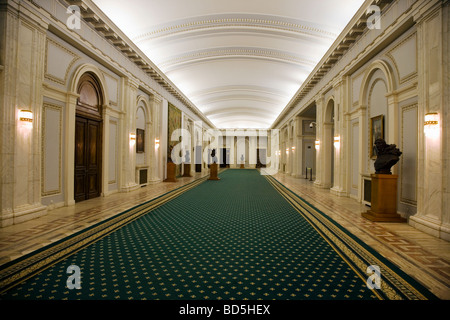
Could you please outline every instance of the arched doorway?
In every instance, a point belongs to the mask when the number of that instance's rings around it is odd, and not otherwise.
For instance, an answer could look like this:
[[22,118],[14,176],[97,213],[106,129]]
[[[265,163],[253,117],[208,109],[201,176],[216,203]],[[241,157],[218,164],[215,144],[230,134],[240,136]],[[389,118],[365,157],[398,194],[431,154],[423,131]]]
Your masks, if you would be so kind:
[[103,103],[103,97],[98,80],[93,74],[86,72],[80,79],[77,88],[78,97],[76,108],[75,135],[74,188],[74,196],[75,202],[81,201],[97,197],[101,195],[102,151],[102,112],[101,107]]

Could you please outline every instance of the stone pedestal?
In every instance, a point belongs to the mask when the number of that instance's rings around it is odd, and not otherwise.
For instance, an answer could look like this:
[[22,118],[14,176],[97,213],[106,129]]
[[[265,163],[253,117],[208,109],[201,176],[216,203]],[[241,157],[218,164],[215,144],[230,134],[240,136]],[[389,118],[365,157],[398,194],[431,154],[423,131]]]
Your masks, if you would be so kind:
[[240,168],[242,169],[246,168],[244,166],[244,164],[240,164]]
[[163,181],[166,182],[175,182],[177,181],[176,176],[176,164],[171,162],[167,163],[167,178]]
[[220,180],[220,178],[218,178],[218,164],[214,163],[210,165],[210,176],[208,180]]
[[183,177],[192,177],[191,173],[190,175],[191,168],[191,164],[189,164],[185,163],[184,166],[184,172]]
[[371,174],[371,210],[362,213],[362,216],[372,221],[381,222],[406,222],[406,219],[401,217],[397,212],[397,185],[398,175],[382,174]]

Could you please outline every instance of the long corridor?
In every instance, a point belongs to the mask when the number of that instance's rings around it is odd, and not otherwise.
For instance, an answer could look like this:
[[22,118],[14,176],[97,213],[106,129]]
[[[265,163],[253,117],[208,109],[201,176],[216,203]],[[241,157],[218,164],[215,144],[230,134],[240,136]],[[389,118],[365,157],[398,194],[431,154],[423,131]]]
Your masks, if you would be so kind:
[[[361,213],[368,208],[350,198],[333,196],[328,190],[315,188],[310,180],[294,178],[278,173],[275,178],[309,202],[398,266],[406,273],[428,288],[433,294],[442,299],[450,299],[450,243],[426,234],[406,224],[390,223],[375,223],[362,218]],[[2,264],[39,249],[46,245],[54,242],[117,214],[142,202],[147,201],[199,178],[199,174],[192,178],[181,178],[175,183],[162,183],[151,185],[129,193],[119,193],[106,197],[97,198],[79,203],[71,207],[63,207],[52,210],[45,216],[17,225],[7,227],[0,229],[0,243],[1,253],[0,260]]]

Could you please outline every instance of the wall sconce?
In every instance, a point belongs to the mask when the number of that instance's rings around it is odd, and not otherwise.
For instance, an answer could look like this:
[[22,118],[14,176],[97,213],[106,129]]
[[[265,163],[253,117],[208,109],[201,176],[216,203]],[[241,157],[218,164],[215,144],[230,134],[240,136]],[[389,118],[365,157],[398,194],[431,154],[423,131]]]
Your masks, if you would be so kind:
[[335,148],[339,148],[340,146],[340,136],[335,136],[334,139],[334,144]]
[[159,139],[155,139],[155,148],[158,149],[160,145],[160,143]]
[[425,116],[424,128],[424,132],[427,137],[436,137],[439,133],[439,117],[438,113],[426,113]]
[[315,148],[317,151],[320,147],[320,140],[315,140]]
[[19,119],[20,121],[32,123],[33,119],[33,115],[32,111],[28,110],[20,110],[19,113]]
[[131,141],[136,140],[136,133],[130,133],[130,140],[133,140]]
[[295,151],[295,146],[294,146],[290,149],[293,151]]
[[286,149],[286,154],[289,154],[289,148]]

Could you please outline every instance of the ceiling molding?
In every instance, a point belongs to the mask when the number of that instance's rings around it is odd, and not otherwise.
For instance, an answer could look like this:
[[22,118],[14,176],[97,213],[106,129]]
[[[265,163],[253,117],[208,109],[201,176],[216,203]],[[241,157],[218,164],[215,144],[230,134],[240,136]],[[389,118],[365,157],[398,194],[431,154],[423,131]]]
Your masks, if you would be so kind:
[[177,67],[184,64],[189,64],[197,62],[203,62],[217,59],[240,58],[260,59],[270,61],[275,61],[283,63],[293,64],[298,66],[305,67],[305,70],[309,71],[315,66],[317,62],[293,54],[285,51],[262,48],[246,48],[242,47],[238,48],[217,48],[201,50],[202,51],[189,52],[170,58],[166,60],[160,61],[159,66],[167,73],[174,70]]
[[249,28],[268,29],[294,33],[311,35],[316,37],[330,39],[335,39],[338,34],[328,31],[324,26],[320,26],[310,22],[284,18],[279,16],[269,16],[242,14],[221,14],[223,15],[205,16],[199,16],[192,18],[173,21],[163,25],[155,26],[149,31],[135,36],[131,39],[137,43],[142,41],[153,40],[163,37],[170,37],[182,33],[201,31],[207,29],[211,32],[211,29]]

